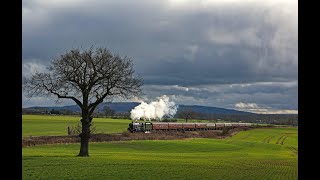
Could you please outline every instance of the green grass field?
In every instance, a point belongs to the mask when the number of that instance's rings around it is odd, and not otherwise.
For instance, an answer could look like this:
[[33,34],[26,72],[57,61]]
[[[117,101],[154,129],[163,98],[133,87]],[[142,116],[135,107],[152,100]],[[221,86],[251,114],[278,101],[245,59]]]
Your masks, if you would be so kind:
[[[52,115],[22,115],[22,137],[35,136],[48,136],[67,135],[67,128],[69,124],[74,125],[80,122],[81,117],[72,116]],[[96,128],[96,133],[120,133],[127,130],[128,124],[133,121],[126,119],[122,119],[100,118],[94,118],[93,123]],[[210,122],[207,120],[188,120],[188,122]],[[178,122],[186,122],[182,119],[178,119],[177,123]]]
[[[75,125],[80,121],[80,117],[72,116],[48,115],[22,115],[22,133],[23,137],[34,136],[40,136],[63,135],[67,135],[67,128],[69,124]],[[98,118],[94,118],[93,123],[96,127],[98,133],[120,133],[124,131],[128,128],[128,124],[133,121],[125,119]],[[210,122],[203,120],[188,120],[188,122]],[[186,122],[182,119],[178,119],[178,122]]]
[[[132,179],[231,179],[266,179],[291,180],[298,179],[298,158],[297,154],[298,140],[297,128],[268,128],[266,129],[257,129],[240,132],[232,137],[225,139],[205,139],[171,140],[148,140],[120,142],[90,143],[89,148],[90,157],[75,157],[78,153],[80,144],[65,144],[28,147],[22,149],[23,179]],[[40,134],[46,132],[42,130]],[[120,123],[123,121],[116,121]]]
[[[67,128],[70,123],[74,125],[80,122],[80,117],[71,116],[45,115],[22,115],[22,137],[33,136],[39,136],[62,135],[67,135]],[[94,118],[93,121],[94,126],[96,126],[96,131],[100,133],[116,133],[126,131],[131,120],[120,119],[100,118]]]

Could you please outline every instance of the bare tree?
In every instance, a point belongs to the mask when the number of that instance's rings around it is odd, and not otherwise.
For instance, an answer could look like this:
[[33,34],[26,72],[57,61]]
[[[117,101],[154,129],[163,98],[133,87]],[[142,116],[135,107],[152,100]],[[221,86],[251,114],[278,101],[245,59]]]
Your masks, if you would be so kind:
[[79,136],[81,139],[81,146],[78,156],[89,156],[88,147],[90,135],[90,128],[93,117],[91,117],[96,107],[107,98],[117,96],[127,98],[141,94],[141,87],[143,84],[143,80],[139,77],[134,76],[133,64],[132,59],[126,57],[122,57],[118,54],[114,54],[106,48],[96,48],[94,51],[92,47],[90,49],[81,51],[78,49],[74,49],[67,52],[51,62],[47,72],[34,74],[29,78],[25,80],[24,88],[28,97],[41,96],[49,96],[53,95],[60,99],[72,99],[81,109],[81,117],[82,130]]
[[109,117],[113,117],[115,113],[115,110],[112,109],[108,106],[106,106],[105,109],[105,113],[106,119],[109,115]]
[[178,117],[185,119],[187,123],[187,120],[195,117],[196,113],[196,112],[191,109],[187,108],[184,109],[183,108],[180,112],[179,110]]

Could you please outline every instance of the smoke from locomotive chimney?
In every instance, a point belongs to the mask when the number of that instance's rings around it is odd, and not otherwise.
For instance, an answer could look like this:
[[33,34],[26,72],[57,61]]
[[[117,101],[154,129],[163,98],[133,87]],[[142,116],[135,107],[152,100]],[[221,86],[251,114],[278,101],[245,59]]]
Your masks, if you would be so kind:
[[177,110],[178,107],[176,106],[174,102],[170,101],[169,97],[165,95],[162,96],[157,98],[159,100],[148,103],[150,104],[143,102],[142,103],[131,110],[131,119],[134,120],[138,120],[141,118],[145,120],[157,119],[161,120],[164,116],[172,117],[176,114]]

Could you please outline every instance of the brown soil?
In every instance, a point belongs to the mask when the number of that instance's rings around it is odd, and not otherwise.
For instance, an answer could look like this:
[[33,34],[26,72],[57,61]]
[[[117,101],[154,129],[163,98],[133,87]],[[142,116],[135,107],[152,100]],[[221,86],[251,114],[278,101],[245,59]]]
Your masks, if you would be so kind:
[[[92,134],[90,138],[90,142],[96,142],[119,141],[142,140],[171,140],[178,139],[201,138],[213,138],[220,139],[233,136],[240,131],[251,129],[247,127],[243,127],[241,128],[237,128],[229,130],[227,134],[222,135],[222,130],[195,131],[177,132],[162,132],[140,133],[135,133],[125,132],[117,134]],[[48,144],[55,144],[76,143],[80,143],[80,137],[76,136],[39,136],[37,137],[29,137],[22,139],[22,147],[39,145]]]

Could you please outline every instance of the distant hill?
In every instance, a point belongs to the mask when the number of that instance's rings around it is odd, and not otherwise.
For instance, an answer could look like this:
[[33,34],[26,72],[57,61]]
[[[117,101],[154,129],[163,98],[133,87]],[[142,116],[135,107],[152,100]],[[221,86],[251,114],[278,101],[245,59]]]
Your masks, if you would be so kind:
[[[229,115],[238,114],[244,114],[242,115],[249,114],[255,114],[253,113],[247,112],[230,109],[214,107],[205,106],[191,105],[178,105],[178,111],[179,111],[186,108],[191,109],[196,112],[198,113],[219,114]],[[104,111],[105,107],[107,106],[114,110],[116,113],[120,113],[129,112],[135,107],[139,105],[141,103],[135,102],[117,102],[109,103],[105,102],[107,103],[102,103],[98,105],[97,110],[101,112]],[[53,109],[58,111],[67,110],[74,112],[80,112],[80,108],[76,105],[70,105],[68,106],[64,106],[56,107],[50,106],[52,107],[42,107],[38,106],[26,108],[23,109],[30,111],[49,111]]]
[[242,111],[238,111],[238,110],[222,108],[214,107],[205,106],[191,105],[179,105],[178,111],[182,109],[191,109],[196,112],[199,113],[216,114],[244,114],[242,115],[250,114],[254,114],[254,113]]

